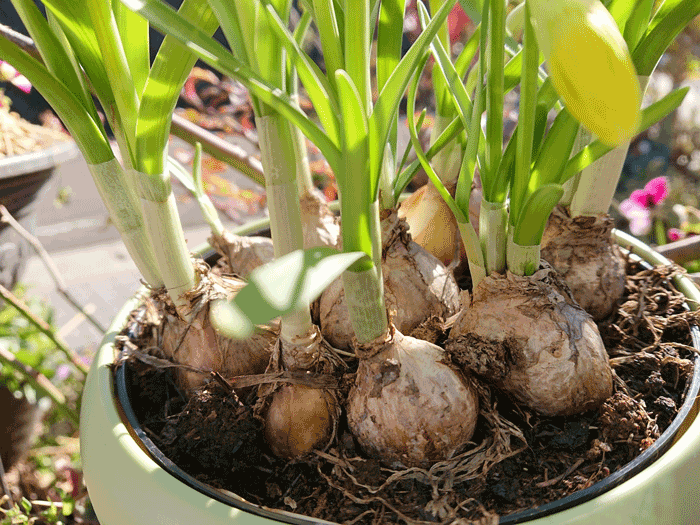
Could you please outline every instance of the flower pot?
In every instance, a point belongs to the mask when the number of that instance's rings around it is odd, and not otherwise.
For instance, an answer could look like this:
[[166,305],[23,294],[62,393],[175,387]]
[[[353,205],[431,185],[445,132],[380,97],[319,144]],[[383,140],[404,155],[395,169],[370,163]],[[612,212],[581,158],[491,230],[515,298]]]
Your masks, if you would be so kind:
[[[120,403],[117,398],[118,390],[125,391],[124,382],[115,381],[113,366],[115,355],[115,338],[126,324],[130,313],[140,302],[136,296],[126,304],[116,317],[97,354],[85,386],[81,418],[81,450],[87,487],[99,520],[104,525],[168,523],[246,524],[279,523],[309,524],[326,522],[282,511],[274,511],[252,504],[229,492],[217,491],[200,484],[175,467],[156,450],[150,449],[148,436],[134,421],[128,401]],[[627,466],[589,488],[547,505],[504,518],[501,523],[527,523],[531,525],[594,524],[613,525],[680,524],[700,523],[700,507],[695,499],[700,490],[700,420],[697,416],[697,397],[700,372],[696,364],[693,384],[686,395],[687,399],[673,423],[655,444]],[[670,263],[628,235],[618,233],[618,243],[655,264]],[[678,285],[693,302],[700,300],[700,293],[685,277]]]
[[[0,159],[0,204],[4,205],[12,216],[27,230],[32,234],[36,229],[38,205],[50,189],[50,182],[57,166],[78,156],[80,151],[72,140],[58,143],[41,150]],[[23,238],[9,225],[2,223],[0,227],[0,284],[11,290],[14,287],[23,269],[30,251],[29,243]]]

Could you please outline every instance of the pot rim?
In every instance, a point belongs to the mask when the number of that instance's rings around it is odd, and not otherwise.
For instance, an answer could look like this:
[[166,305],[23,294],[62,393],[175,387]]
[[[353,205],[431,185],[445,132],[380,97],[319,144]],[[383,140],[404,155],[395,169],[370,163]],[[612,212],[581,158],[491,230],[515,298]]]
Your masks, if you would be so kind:
[[65,141],[54,143],[43,149],[0,159],[0,178],[5,178],[17,176],[53,168],[62,163],[73,159],[79,156],[80,152],[75,142],[71,139]]
[[[686,386],[683,403],[669,426],[650,447],[620,469],[594,484],[558,500],[534,508],[504,516],[499,522],[504,525],[512,525],[526,522],[554,514],[591,500],[617,487],[643,470],[653,463],[673,445],[679,431],[693,408],[700,389],[700,354],[696,354],[695,358],[693,376]],[[126,367],[118,366],[113,377],[116,394],[124,422],[141,442],[140,444],[157,464],[176,478],[206,496],[238,509],[283,523],[299,525],[320,524],[334,525],[334,522],[322,521],[302,515],[279,510],[270,510],[249,502],[230,492],[218,490],[195,479],[184,471],[164,455],[143,430],[130,404]],[[643,244],[631,243],[626,234],[616,231],[615,235],[620,245],[631,252],[641,256],[649,256],[646,250],[640,255],[640,246],[646,248]],[[693,345],[700,350],[700,329],[696,326],[691,326]],[[209,254],[202,250],[198,250],[205,258]],[[209,249],[209,253],[216,253]],[[667,259],[665,264],[671,263]],[[659,260],[651,262],[663,262]]]

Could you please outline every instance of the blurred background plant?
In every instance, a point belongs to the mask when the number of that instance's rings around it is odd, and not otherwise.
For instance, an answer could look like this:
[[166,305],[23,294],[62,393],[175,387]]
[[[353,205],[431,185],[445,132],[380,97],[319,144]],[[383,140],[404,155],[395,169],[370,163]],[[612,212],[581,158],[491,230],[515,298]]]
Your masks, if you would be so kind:
[[[0,523],[10,525],[25,523],[48,523],[55,524],[71,522],[78,501],[83,506],[85,501],[81,478],[77,428],[80,395],[84,378],[83,371],[58,349],[54,339],[60,339],[62,333],[53,325],[53,309],[40,299],[32,295],[26,286],[19,283],[11,293],[4,289],[0,290],[7,299],[0,309],[0,461],[0,485],[2,489],[0,497]],[[46,336],[47,329],[53,336]],[[82,516],[86,509],[80,508]]]
[[700,238],[690,239],[700,233],[700,58],[700,19],[695,19],[679,36],[662,57],[648,86],[644,104],[652,103],[678,87],[690,87],[689,91],[680,107],[672,114],[636,138],[631,145],[617,190],[612,212],[618,227],[657,247],[663,253],[681,264],[691,273],[700,272]]

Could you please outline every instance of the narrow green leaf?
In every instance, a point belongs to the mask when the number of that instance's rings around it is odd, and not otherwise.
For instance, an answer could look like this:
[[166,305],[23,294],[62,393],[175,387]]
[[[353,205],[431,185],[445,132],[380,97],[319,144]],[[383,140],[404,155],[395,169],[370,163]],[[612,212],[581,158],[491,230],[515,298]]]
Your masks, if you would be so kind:
[[[360,94],[349,75],[344,70],[337,70],[336,75],[336,84],[339,91],[339,98],[343,100],[341,107],[342,123],[341,130],[343,147],[342,152],[343,163],[342,171],[336,173],[340,191],[342,232],[344,249],[350,251],[363,251],[372,259],[372,240],[371,221],[369,215],[371,204],[374,200],[368,173],[368,131],[365,110]],[[353,271],[367,269],[366,265],[364,268],[354,267]],[[362,264],[371,264],[368,260]]]
[[44,63],[49,71],[62,81],[64,85],[83,100],[83,105],[87,108],[93,105],[91,98],[85,92],[81,82],[68,53],[57,35],[53,31],[33,0],[12,0],[13,4],[40,53]]
[[126,56],[111,7],[111,2],[103,0],[84,0],[86,4],[95,33],[109,82],[112,88],[117,108],[121,118],[121,129],[124,134],[129,146],[129,154],[134,153],[136,138],[136,122],[139,102],[139,98],[131,74]]
[[483,6],[483,0],[459,0],[460,5],[469,18],[476,24],[480,23],[482,19],[482,15],[481,14]]
[[112,7],[118,30],[134,84],[137,95],[140,99],[150,70],[150,62],[149,27],[147,21],[135,13],[129,10],[118,0],[112,0]]
[[[136,168],[143,173],[157,175],[164,173],[164,151],[168,140],[172,113],[177,102],[181,89],[197,59],[194,53],[174,37],[166,36],[159,50],[146,83],[139,110],[136,134]],[[178,14],[184,19],[189,21],[208,36],[212,36],[219,23],[205,0],[184,0]]]
[[523,206],[519,217],[516,219],[513,237],[514,242],[522,246],[535,246],[541,244],[541,239],[549,217],[552,211],[563,195],[563,186],[556,184],[546,184],[538,188],[528,197]]
[[[427,159],[430,160],[458,135],[463,129],[463,123],[457,115],[448,126],[443,131],[433,143],[429,149],[425,153]],[[398,199],[410,182],[421,166],[419,161],[415,160],[398,175],[394,182],[394,199]]]
[[[644,109],[641,113],[640,125],[638,129],[640,133],[656,122],[664,118],[679,106],[690,88],[687,87],[674,91],[655,103]],[[564,184],[567,180],[612,150],[612,148],[603,144],[596,140],[568,161],[558,181],[560,184]]]
[[295,125],[319,148],[334,171],[338,171],[341,159],[339,145],[330,138],[297,107],[287,93],[268,85],[260,76],[238,60],[222,46],[160,0],[121,0],[128,7],[136,11],[149,20],[153,27],[176,38],[198,57],[224,74],[242,83],[256,97],[273,107]]
[[655,0],[639,0],[636,4],[625,26],[623,36],[630,50],[634,50],[647,29],[655,2]]
[[244,338],[251,334],[255,325],[265,324],[274,319],[305,308],[319,296],[327,286],[338,278],[348,268],[366,256],[363,252],[342,253],[328,247],[320,247],[304,251],[298,250],[281,257],[251,272],[247,284],[235,297],[231,303],[220,303],[212,308],[213,321],[218,329],[230,337]]
[[[427,58],[422,61],[421,66],[417,69],[408,91],[407,112],[407,123],[411,142],[418,158],[426,173],[438,192],[459,222],[464,223],[469,222],[469,214],[468,207],[466,210],[460,209],[434,170],[426,157],[419,139],[414,118],[415,116],[415,105],[418,82],[427,61]],[[424,117],[426,110],[424,109],[420,117]]]
[[[259,74],[271,85],[288,91],[285,85],[286,75],[286,62],[280,38],[274,32],[268,16],[268,11],[280,17],[279,6],[273,5],[271,1],[267,6],[261,6],[256,10],[255,27],[255,62]],[[262,108],[258,115],[263,116],[268,113],[269,109]],[[288,19],[286,15],[282,14],[283,19]]]
[[655,14],[646,33],[635,49],[632,57],[637,74],[645,76],[651,75],[657,63],[668,47],[676,38],[681,31],[696,17],[700,14],[700,0],[667,0]]
[[78,60],[88,77],[97,96],[104,108],[109,108],[114,105],[115,100],[112,88],[107,74],[97,38],[85,2],[79,2],[72,0],[43,0],[44,5],[56,17],[69,41]]
[[283,43],[311,101],[318,116],[327,134],[334,143],[340,143],[338,114],[340,114],[338,98],[331,84],[318,67],[303,50],[293,35],[289,32],[284,23],[272,9],[267,11],[274,30]]
[[[96,122],[100,122],[100,118],[94,102],[93,97],[89,89],[87,79],[67,37],[60,23],[51,11],[47,10],[46,14],[49,27],[59,42],[59,45],[66,54],[78,81],[79,86],[73,92],[78,95],[84,101],[86,107]],[[71,85],[70,80],[65,85]]]
[[529,5],[526,4],[523,43],[522,78],[517,136],[517,145],[512,186],[511,201],[512,218],[518,215],[522,201],[527,193],[528,181],[530,174],[533,147],[535,135],[537,108],[537,76],[539,61],[539,50],[531,20]]
[[[470,119],[472,111],[472,103],[461,78],[458,74],[442,42],[436,37],[431,44],[430,48],[441,73],[442,78],[445,83],[445,90],[446,96],[456,103],[456,108],[457,114],[463,122],[464,129],[470,129]],[[423,26],[427,25],[429,17],[427,10],[423,4],[418,4],[419,15]],[[443,106],[447,105],[446,101],[442,101]]]
[[431,21],[401,60],[381,91],[372,111],[369,122],[370,168],[371,187],[372,195],[376,196],[377,192],[382,159],[394,116],[415,68],[425,53],[441,25],[446,19],[455,0],[446,2],[434,16]]
[[478,50],[481,36],[481,24],[475,29],[457,58],[454,65],[457,72],[460,78],[464,79],[467,74],[468,69],[474,58]]
[[[238,6],[240,2],[225,0],[209,0],[210,5],[217,18],[234,56],[243,63],[249,65],[248,49],[245,43],[247,38],[250,38],[251,34],[245,33],[241,23],[241,17],[238,12]],[[255,4],[250,1],[251,8]]]
[[486,172],[491,174],[500,164],[503,147],[503,117],[504,95],[504,71],[505,5],[503,0],[488,0],[490,4],[490,12],[488,20],[489,58],[486,73],[486,137]]
[[[454,114],[454,101],[450,94],[448,83],[441,68],[434,68],[431,73],[432,81],[433,94],[435,101],[435,113],[442,117],[448,117]],[[439,41],[445,49],[451,50],[447,21],[439,29],[434,41]],[[418,2],[417,6],[422,28],[428,24],[424,21],[428,18],[426,5]],[[445,0],[429,0],[430,12],[436,12],[445,2]],[[451,51],[448,55],[451,61]]]
[[333,0],[313,0],[314,21],[318,29],[326,67],[326,73],[328,78],[331,82],[335,81],[335,71],[345,67],[342,45],[343,40],[341,32],[344,27],[344,17],[342,22],[338,20],[335,4]]
[[370,56],[371,50],[373,26],[370,25],[370,0],[353,0],[351,4],[353,11],[352,16],[345,16],[344,49],[344,69],[353,81],[359,93],[365,112],[369,115],[372,101]]
[[557,116],[549,131],[534,163],[528,185],[528,193],[532,194],[541,186],[558,182],[561,174],[568,162],[579,127],[579,122],[564,108]]
[[0,36],[0,56],[21,72],[46,99],[64,123],[71,134],[78,144],[88,163],[97,164],[113,159],[113,153],[100,125],[94,121],[90,113],[85,107],[80,99],[42,64],[4,37]]
[[472,113],[470,121],[469,138],[464,154],[456,189],[455,199],[459,208],[466,211],[467,217],[469,217],[469,211],[471,191],[471,186],[474,178],[477,165],[479,148],[483,134],[481,127],[481,115],[483,114],[485,102],[485,90],[482,83],[483,75],[483,63],[479,62],[477,69],[478,81],[475,91],[475,98],[472,108]]
[[[382,0],[378,17],[376,56],[376,74],[377,90],[381,91],[393,71],[397,66],[401,58],[403,33],[403,23],[406,4],[406,0]],[[398,125],[399,117],[397,113],[392,124],[389,142],[392,151],[396,151],[397,145]]]
[[377,86],[378,91],[381,91],[389,77],[400,61],[401,55],[401,48],[403,29],[403,22],[406,0],[383,0],[380,7],[379,20],[377,34],[377,51],[376,64]]
[[637,0],[612,0],[607,7],[609,11],[615,20],[621,33],[624,33],[627,22],[633,12]]
[[[255,28],[256,12],[259,2],[247,0],[209,0],[210,6],[215,14],[226,37],[233,54],[236,58],[257,73],[259,73],[257,61],[253,60],[255,56]],[[255,96],[251,94],[251,103],[255,113],[260,115],[261,107],[260,103]]]

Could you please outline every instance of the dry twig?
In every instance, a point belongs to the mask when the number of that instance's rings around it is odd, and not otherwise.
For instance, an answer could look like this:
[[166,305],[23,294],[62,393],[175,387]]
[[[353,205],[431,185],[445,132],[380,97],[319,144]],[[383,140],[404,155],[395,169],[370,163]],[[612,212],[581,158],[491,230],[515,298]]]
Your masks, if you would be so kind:
[[57,291],[96,328],[103,334],[106,332],[106,328],[83,307],[68,291],[68,289],[58,269],[46,250],[36,237],[31,234],[14,219],[5,206],[0,204],[0,220],[9,225],[34,248],[52,277],[55,283]]

